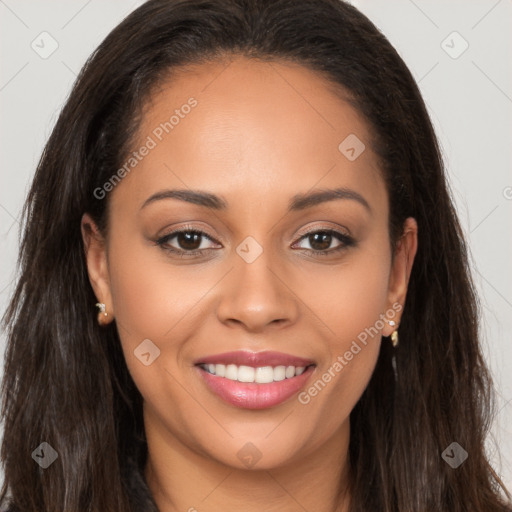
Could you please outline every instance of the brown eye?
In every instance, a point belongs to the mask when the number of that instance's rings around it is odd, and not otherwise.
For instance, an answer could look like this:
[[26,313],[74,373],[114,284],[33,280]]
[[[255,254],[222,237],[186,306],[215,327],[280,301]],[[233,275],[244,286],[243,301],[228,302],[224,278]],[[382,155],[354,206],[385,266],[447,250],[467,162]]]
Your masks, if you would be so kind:
[[327,232],[319,232],[312,234],[308,235],[308,239],[312,248],[315,250],[325,250],[329,248],[332,242],[332,238],[333,238],[331,234]]
[[188,256],[193,256],[206,253],[213,249],[210,245],[214,243],[213,239],[205,233],[201,231],[193,229],[184,229],[175,231],[156,240],[156,244],[160,246],[165,250],[185,257]]
[[200,247],[202,235],[197,232],[182,231],[176,234],[175,236],[177,243],[181,249],[190,250],[196,250]]
[[[319,230],[308,233],[301,238],[298,243],[300,248],[310,253],[320,255],[328,255],[356,245],[355,240],[351,237],[343,233],[327,229],[325,230]],[[300,244],[305,241],[309,243],[310,247],[300,247]],[[338,241],[338,244],[333,247],[331,247],[334,241]]]

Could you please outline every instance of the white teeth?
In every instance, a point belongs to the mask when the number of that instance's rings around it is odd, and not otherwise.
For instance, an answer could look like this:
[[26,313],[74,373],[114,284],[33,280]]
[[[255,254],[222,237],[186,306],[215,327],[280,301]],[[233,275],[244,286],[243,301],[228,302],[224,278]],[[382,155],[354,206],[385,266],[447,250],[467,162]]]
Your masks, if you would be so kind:
[[274,367],[269,366],[261,367],[253,367],[242,365],[239,366],[232,364],[225,365],[221,364],[203,364],[202,367],[211,374],[233,380],[245,383],[268,383],[280,381],[298,376],[304,372],[306,367],[285,366],[281,365]]
[[237,366],[233,364],[230,364],[226,366],[225,378],[232,380],[237,380],[238,374],[238,370]]
[[255,369],[254,367],[244,366],[239,366],[238,371],[237,380],[241,382],[254,382],[255,376]]
[[285,379],[286,366],[278,366],[274,368],[274,381],[281,381]]
[[270,366],[266,366],[268,367],[260,367],[256,368],[255,377],[255,382],[258,383],[268,383],[273,382],[274,376],[274,371],[272,367]]

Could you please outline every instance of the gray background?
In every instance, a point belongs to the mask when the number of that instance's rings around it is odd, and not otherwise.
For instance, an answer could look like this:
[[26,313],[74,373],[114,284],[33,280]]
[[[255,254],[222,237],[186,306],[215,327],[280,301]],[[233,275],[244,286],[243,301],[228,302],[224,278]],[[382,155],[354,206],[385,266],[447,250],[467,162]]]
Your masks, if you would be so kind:
[[[498,414],[487,445],[494,467],[512,489],[512,346],[509,339],[512,329],[512,215],[511,136],[512,114],[512,83],[511,54],[512,0],[432,0],[353,0],[353,4],[360,8],[382,30],[404,59],[419,83],[441,143],[457,208],[471,249],[473,270],[483,306],[484,351],[496,383]],[[85,60],[112,28],[127,14],[143,2],[128,0],[48,0],[44,2],[0,0],[0,131],[0,262],[0,311],[4,311],[13,288],[18,239],[20,210],[44,143],[49,135],[74,80]],[[41,52],[50,50],[53,43],[59,46],[49,57],[43,58],[32,48],[31,44]],[[1,332],[0,351],[4,353],[6,336]]]

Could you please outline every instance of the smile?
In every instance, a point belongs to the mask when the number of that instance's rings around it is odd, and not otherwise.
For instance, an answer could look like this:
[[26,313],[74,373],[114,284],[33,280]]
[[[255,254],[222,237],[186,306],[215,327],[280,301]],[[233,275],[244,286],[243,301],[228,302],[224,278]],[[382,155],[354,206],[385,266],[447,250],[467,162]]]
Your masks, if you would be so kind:
[[305,371],[306,367],[302,366],[287,366],[281,365],[273,367],[269,366],[254,367],[242,365],[238,366],[234,364],[202,364],[201,368],[213,375],[235,381],[246,383],[254,383],[263,384],[282,381],[288,379],[301,375]]
[[315,370],[316,365],[312,360],[277,352],[261,352],[238,351],[215,355],[196,360],[195,367],[199,373],[199,377],[206,385],[209,392],[231,405],[241,408],[250,409],[264,409],[277,406],[288,400],[303,388]]

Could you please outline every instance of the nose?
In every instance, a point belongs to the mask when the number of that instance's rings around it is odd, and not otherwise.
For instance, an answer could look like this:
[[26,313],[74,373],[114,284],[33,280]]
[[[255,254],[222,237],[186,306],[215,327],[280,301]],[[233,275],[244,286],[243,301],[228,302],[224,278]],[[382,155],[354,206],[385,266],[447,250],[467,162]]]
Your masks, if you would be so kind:
[[282,328],[296,321],[298,314],[298,308],[297,299],[293,292],[294,287],[287,273],[280,271],[268,261],[265,251],[257,260],[251,263],[247,263],[241,260],[235,263],[235,268],[230,272],[221,289],[221,299],[217,309],[217,316],[222,323],[232,326],[239,325],[252,332],[260,332],[271,326]]

